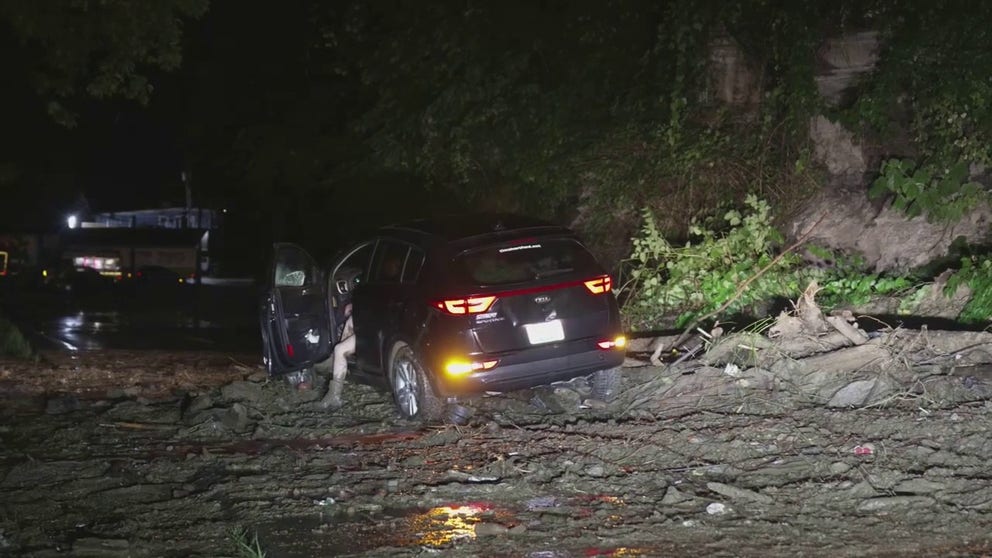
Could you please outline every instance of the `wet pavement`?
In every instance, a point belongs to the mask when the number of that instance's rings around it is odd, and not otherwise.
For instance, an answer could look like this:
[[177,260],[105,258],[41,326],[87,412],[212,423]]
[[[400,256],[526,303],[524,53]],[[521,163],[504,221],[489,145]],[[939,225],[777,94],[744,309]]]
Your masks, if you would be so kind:
[[118,290],[87,297],[74,297],[59,293],[35,291],[5,293],[0,302],[3,314],[14,321],[38,348],[74,351],[113,349],[136,350],[209,350],[231,352],[258,352],[260,346],[258,324],[256,288],[250,284],[188,286],[175,289],[138,292]]

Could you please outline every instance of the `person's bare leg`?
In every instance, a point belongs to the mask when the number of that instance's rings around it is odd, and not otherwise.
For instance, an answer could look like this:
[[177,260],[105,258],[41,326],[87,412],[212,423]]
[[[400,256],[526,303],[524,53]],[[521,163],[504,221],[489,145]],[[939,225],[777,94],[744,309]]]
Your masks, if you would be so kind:
[[346,356],[355,351],[355,337],[351,336],[337,344],[334,349],[332,378],[329,384],[327,393],[321,401],[321,406],[328,409],[339,409],[343,404],[341,397],[344,382],[347,371],[347,365]]

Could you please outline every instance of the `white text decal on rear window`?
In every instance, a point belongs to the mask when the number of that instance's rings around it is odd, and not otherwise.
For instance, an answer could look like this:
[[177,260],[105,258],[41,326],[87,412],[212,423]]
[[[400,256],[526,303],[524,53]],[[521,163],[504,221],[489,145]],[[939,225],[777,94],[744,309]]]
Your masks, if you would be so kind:
[[541,244],[526,244],[528,245],[512,246],[514,247],[503,248],[499,250],[499,253],[503,253],[516,251],[520,250],[541,248]]

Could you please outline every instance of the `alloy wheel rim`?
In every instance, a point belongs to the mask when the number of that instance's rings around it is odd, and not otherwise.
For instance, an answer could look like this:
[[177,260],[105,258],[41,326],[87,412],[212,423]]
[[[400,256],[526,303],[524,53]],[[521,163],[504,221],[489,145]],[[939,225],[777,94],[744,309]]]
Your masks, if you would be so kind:
[[399,407],[407,416],[412,417],[416,415],[419,407],[416,393],[418,385],[417,375],[412,362],[406,358],[402,358],[397,360],[394,366],[394,387],[396,400]]

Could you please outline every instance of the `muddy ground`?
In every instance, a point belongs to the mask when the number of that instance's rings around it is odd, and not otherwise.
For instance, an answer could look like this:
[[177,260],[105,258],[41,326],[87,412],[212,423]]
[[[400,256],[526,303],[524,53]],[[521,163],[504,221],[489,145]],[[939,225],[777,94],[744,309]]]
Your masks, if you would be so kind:
[[646,366],[652,346],[634,345],[618,398],[607,405],[589,399],[585,381],[478,399],[467,424],[423,426],[398,419],[387,395],[364,385],[349,384],[344,408],[332,413],[314,408],[320,390],[302,392],[266,379],[254,355],[135,352],[50,353],[37,362],[0,362],[0,556],[239,556],[233,530],[253,532],[269,557],[352,556],[520,556],[538,558],[605,556],[992,556],[992,444],[989,396],[992,334],[892,330],[856,338],[784,325],[770,335],[734,334],[708,343],[709,353],[674,365]]

